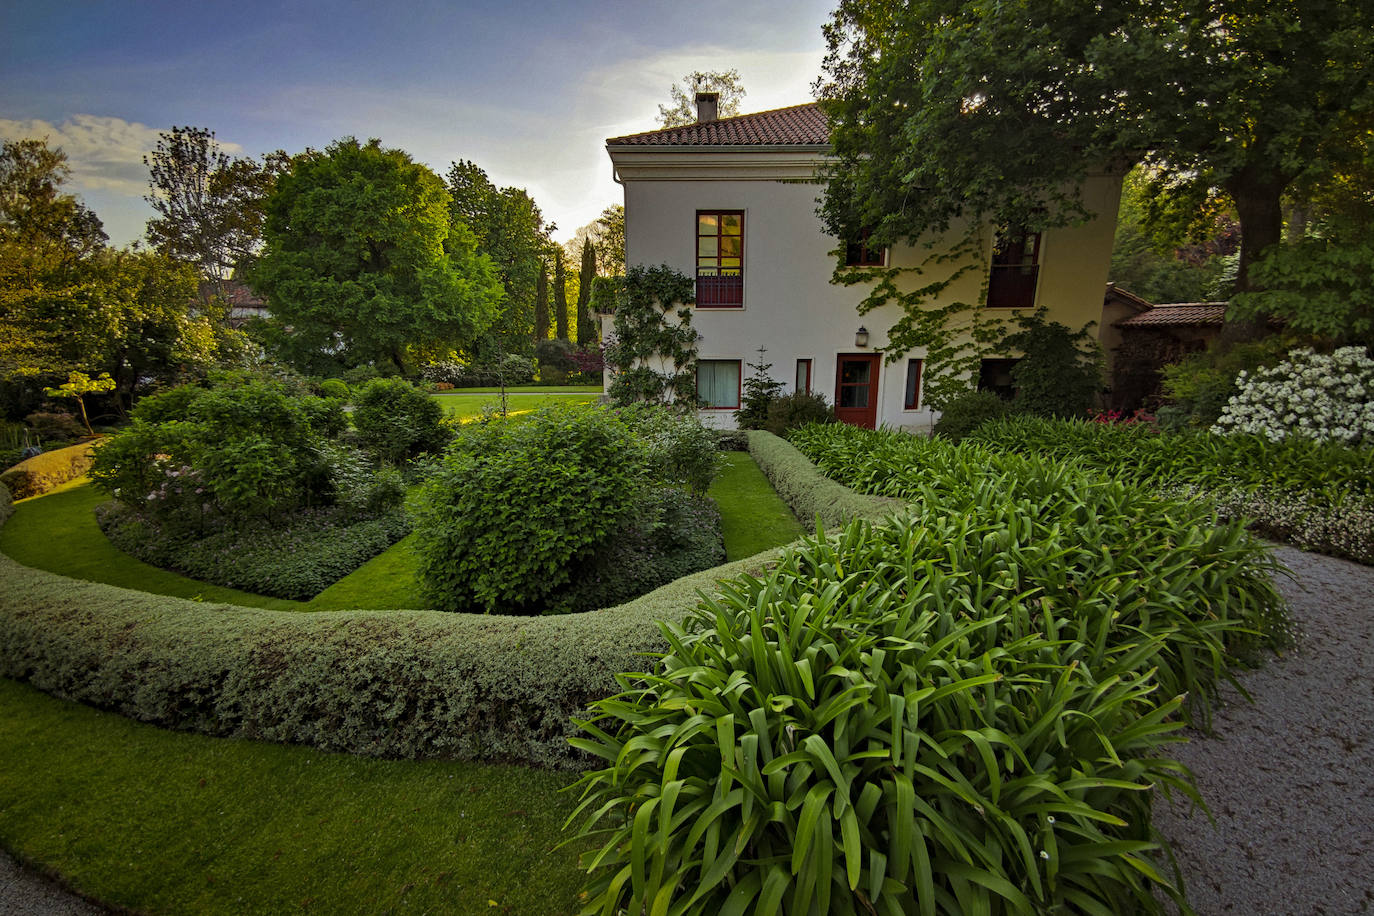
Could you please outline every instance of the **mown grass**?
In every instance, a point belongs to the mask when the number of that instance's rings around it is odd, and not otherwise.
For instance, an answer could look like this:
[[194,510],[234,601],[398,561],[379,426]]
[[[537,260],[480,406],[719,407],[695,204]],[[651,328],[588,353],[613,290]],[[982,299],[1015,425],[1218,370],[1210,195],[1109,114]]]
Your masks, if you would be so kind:
[[[532,384],[519,386],[507,386],[506,392],[562,394],[587,393],[599,394],[604,390],[602,385],[565,385],[565,386]],[[440,397],[460,396],[465,395],[499,393],[501,389],[497,387],[475,387],[454,389],[434,393]]]
[[574,849],[555,849],[574,798],[559,791],[571,777],[527,768],[440,761],[389,761],[323,753],[312,749],[174,733],[50,697],[13,681],[0,679],[0,841],[18,857],[56,871],[76,890],[116,906],[153,914],[399,913],[544,914],[572,912],[580,878]]
[[[595,389],[591,392],[578,394],[522,393],[507,395],[506,408],[508,413],[521,413],[551,406],[563,406],[596,402],[600,389]],[[441,394],[434,396],[444,408],[447,415],[459,419],[467,419],[480,416],[487,411],[500,411],[500,394],[485,393]]]
[[751,556],[761,551],[789,543],[803,534],[803,527],[774,490],[753,459],[746,453],[728,452],[723,455],[722,466],[708,493],[717,503],[721,511],[723,535],[727,559],[731,561]]

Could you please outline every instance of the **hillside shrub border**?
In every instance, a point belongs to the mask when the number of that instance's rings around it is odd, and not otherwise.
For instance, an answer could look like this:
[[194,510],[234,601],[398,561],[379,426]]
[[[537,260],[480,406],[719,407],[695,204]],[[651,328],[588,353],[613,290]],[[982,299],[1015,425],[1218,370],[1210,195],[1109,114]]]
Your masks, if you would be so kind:
[[28,498],[46,493],[61,485],[84,475],[90,468],[94,459],[94,443],[87,441],[63,448],[45,452],[20,462],[0,475],[0,484],[7,488],[14,499]]

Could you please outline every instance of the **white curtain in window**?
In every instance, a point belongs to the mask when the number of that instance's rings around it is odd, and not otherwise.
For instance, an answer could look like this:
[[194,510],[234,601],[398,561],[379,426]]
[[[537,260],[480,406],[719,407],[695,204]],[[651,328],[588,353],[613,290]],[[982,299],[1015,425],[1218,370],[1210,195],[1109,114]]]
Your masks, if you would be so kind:
[[741,365],[739,360],[699,360],[698,365],[697,378],[698,396],[710,408],[739,408],[740,375]]

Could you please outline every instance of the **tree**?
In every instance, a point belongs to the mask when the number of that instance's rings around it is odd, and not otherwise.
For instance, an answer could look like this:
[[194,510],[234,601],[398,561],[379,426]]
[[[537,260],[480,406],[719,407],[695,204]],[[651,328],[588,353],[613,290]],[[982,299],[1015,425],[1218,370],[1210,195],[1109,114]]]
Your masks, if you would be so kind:
[[578,293],[576,303],[577,329],[577,344],[579,348],[586,349],[595,345],[597,340],[597,330],[589,307],[592,293],[593,282],[596,276],[596,245],[589,239],[582,247]]
[[557,339],[569,340],[569,329],[565,271],[564,266],[564,255],[561,247],[554,247],[554,287],[553,291],[554,313]]
[[531,354],[531,335],[537,308],[537,286],[544,254],[551,242],[548,234],[557,227],[545,223],[539,207],[524,189],[510,187],[498,189],[476,163],[463,160],[452,163],[447,181],[452,200],[450,211],[453,221],[469,228],[476,235],[478,251],[487,256],[495,267],[507,297],[490,328],[488,348],[507,353]]
[[829,49],[819,90],[831,122],[837,163],[828,183],[821,214],[828,230],[841,238],[856,238],[865,228],[878,243],[915,239],[967,219],[1033,228],[1070,224],[1088,215],[1075,189],[1088,172],[1143,156],[1178,206],[1199,212],[1221,195],[1235,208],[1241,234],[1237,289],[1253,289],[1250,266],[1282,236],[1283,194],[1304,176],[1329,173],[1362,130],[1360,115],[1374,105],[1366,61],[1374,57],[1374,9],[1368,4],[1332,2],[1268,5],[1245,0],[1067,1],[1061,3],[931,0],[895,5],[877,0],[843,0],[825,30]]
[[739,70],[731,69],[726,71],[694,71],[685,75],[682,81],[670,88],[670,105],[659,105],[658,119],[662,127],[675,127],[695,123],[697,119],[695,97],[698,92],[719,92],[718,117],[727,117],[739,114],[740,102],[746,92],[741,84]]
[[247,265],[260,247],[265,214],[265,202],[278,174],[286,167],[290,159],[282,150],[263,157],[261,161],[248,157],[231,157],[218,145],[214,132],[205,128],[176,126],[160,135],[155,151],[143,160],[150,170],[150,193],[144,198],[158,215],[147,222],[146,234],[154,249],[170,257],[195,265],[204,281],[201,294],[202,305],[223,296],[223,283],[240,267]]
[[95,435],[89,420],[83,396],[88,394],[109,392],[115,389],[115,383],[107,373],[102,373],[98,378],[92,379],[84,373],[74,371],[69,374],[68,381],[56,388],[46,388],[45,393],[51,397],[71,398],[76,400],[80,409],[82,421],[89,435]]
[[297,359],[324,351],[337,352],[351,362],[388,361],[403,371],[408,348],[452,348],[468,345],[489,327],[504,293],[488,258],[478,253],[476,239],[466,225],[450,220],[450,194],[437,175],[399,149],[384,149],[376,138],[363,144],[351,137],[332,143],[325,152],[310,151],[294,158],[290,170],[280,176],[267,204],[265,248],[249,275],[253,288],[271,304],[272,322],[285,331]]
[[625,218],[623,205],[616,204],[606,208],[596,220],[579,228],[565,247],[570,258],[580,261],[583,247],[588,241],[595,245],[597,254],[596,271],[599,276],[619,276],[625,273]]
[[534,328],[534,341],[536,345],[542,341],[548,339],[550,322],[549,313],[548,290],[548,273],[547,264],[541,260],[537,282],[536,290]]

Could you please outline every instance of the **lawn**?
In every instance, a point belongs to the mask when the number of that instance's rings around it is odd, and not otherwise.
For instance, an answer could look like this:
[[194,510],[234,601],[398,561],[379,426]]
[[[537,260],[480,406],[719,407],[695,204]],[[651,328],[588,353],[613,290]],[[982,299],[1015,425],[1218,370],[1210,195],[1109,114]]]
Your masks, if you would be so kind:
[[802,526],[774,490],[755,462],[747,453],[728,452],[723,455],[722,467],[707,493],[718,503],[722,517],[722,530],[728,561],[742,559],[767,549],[788,543],[804,534]]
[[[522,413],[549,406],[594,403],[599,396],[601,389],[597,388],[585,392],[563,393],[571,389],[556,389],[539,393],[521,393],[508,394],[506,408],[509,413]],[[500,393],[479,390],[475,393],[447,393],[434,395],[444,408],[447,415],[460,419],[467,419],[480,416],[485,412],[500,410]]]
[[580,880],[573,849],[555,849],[576,797],[560,791],[573,777],[534,769],[443,761],[389,761],[325,753],[312,749],[171,732],[51,697],[16,682],[0,678],[0,842],[19,857],[57,871],[75,889],[110,904],[152,914],[399,913],[543,914],[571,912]]
[[[600,385],[569,385],[561,386],[532,384],[534,385],[507,386],[506,391],[524,394],[531,393],[561,394],[602,393],[604,387]],[[501,389],[497,387],[478,387],[455,389],[436,393],[440,397],[449,397],[466,395],[499,393]]]

